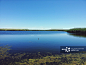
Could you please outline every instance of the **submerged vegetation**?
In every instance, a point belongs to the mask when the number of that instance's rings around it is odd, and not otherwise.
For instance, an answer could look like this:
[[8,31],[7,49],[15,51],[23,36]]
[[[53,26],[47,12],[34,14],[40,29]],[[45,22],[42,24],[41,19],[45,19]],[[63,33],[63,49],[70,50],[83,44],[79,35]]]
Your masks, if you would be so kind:
[[19,62],[14,62],[18,65],[86,65],[86,54],[61,54],[63,55],[58,55],[52,56],[54,55],[50,56],[43,57],[39,59],[24,59]]
[[13,55],[8,53],[7,50],[11,50],[9,48],[11,47],[5,46],[4,47],[0,47],[0,64],[3,65],[86,65],[86,53],[76,53],[70,54],[72,53],[68,54],[60,54],[62,55],[54,54],[54,55],[48,52],[47,54],[41,54],[40,52],[36,53],[19,53],[13,54]]
[[7,45],[5,46],[1,46],[0,49],[0,59],[5,59],[3,58],[9,57],[10,54],[7,52],[11,49],[8,49],[11,47]]

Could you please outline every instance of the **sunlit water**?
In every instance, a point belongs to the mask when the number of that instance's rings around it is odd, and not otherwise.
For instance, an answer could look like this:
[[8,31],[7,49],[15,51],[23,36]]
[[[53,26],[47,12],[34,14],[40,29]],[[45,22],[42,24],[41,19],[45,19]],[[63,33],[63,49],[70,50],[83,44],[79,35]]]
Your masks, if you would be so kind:
[[60,46],[86,46],[86,37],[81,37],[70,35],[66,32],[60,31],[0,31],[0,46],[2,46],[6,45],[11,46],[11,50],[10,53],[26,52],[34,53],[35,52],[47,52],[56,53],[60,53]]

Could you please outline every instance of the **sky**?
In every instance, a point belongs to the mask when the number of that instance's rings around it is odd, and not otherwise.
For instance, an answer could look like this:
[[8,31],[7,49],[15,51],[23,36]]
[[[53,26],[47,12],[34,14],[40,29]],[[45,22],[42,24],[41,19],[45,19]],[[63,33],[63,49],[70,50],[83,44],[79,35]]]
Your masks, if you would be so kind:
[[86,27],[86,0],[0,0],[0,28],[7,28],[22,29],[64,29],[77,28],[81,28]]

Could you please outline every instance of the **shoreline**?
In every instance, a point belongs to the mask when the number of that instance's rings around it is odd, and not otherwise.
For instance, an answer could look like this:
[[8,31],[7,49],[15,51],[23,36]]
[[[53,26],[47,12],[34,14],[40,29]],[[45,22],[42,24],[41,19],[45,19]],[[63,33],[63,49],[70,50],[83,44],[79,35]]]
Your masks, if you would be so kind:
[[43,30],[35,30],[23,29],[0,29],[0,31],[63,31],[68,33],[72,33],[77,34],[75,33],[80,34],[86,34],[86,28],[74,28],[72,29],[55,29]]

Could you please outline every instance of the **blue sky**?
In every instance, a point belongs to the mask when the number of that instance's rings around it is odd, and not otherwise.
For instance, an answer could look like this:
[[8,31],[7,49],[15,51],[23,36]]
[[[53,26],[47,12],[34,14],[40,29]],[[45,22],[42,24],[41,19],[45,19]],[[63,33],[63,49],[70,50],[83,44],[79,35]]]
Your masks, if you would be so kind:
[[86,0],[0,0],[0,28],[17,28],[22,29],[20,28],[31,29],[65,29],[82,27],[82,28],[85,27],[86,27]]

